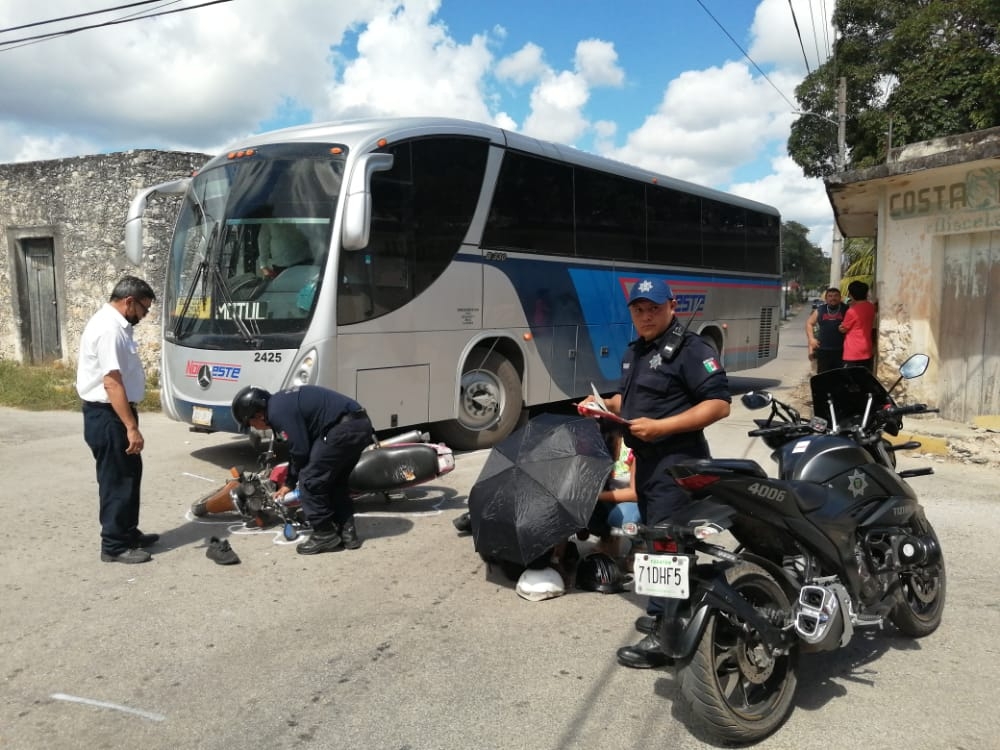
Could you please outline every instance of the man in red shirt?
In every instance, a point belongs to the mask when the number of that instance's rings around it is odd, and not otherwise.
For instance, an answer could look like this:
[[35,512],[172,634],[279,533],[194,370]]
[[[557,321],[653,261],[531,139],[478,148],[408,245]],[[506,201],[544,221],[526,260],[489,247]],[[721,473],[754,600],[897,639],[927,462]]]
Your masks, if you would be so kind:
[[844,335],[843,362],[845,367],[861,366],[873,371],[873,350],[872,333],[875,317],[875,306],[867,299],[869,287],[865,282],[853,281],[848,287],[851,304],[839,329]]

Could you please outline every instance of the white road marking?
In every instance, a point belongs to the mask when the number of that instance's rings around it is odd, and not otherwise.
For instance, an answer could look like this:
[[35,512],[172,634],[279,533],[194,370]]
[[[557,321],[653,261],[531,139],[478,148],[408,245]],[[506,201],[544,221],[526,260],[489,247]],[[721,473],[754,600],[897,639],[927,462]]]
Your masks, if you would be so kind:
[[60,693],[56,693],[49,696],[53,699],[77,703],[115,710],[139,716],[154,721],[164,721],[166,717],[163,715],[145,711],[118,704],[80,697]]

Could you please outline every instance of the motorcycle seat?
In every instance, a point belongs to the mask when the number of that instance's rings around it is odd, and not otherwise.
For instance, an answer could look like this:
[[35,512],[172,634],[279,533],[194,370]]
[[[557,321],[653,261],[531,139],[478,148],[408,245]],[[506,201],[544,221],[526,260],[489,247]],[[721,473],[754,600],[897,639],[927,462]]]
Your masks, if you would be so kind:
[[697,462],[702,468],[709,466],[723,471],[741,474],[766,479],[768,477],[765,471],[756,461],[749,459],[720,458],[718,459],[709,459]]

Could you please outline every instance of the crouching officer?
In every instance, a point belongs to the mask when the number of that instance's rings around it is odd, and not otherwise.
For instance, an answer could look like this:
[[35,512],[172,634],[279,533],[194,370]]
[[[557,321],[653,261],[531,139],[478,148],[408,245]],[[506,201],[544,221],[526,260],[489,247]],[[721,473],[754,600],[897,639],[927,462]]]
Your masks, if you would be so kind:
[[348,487],[348,478],[364,450],[373,440],[373,428],[365,410],[359,403],[336,391],[316,386],[300,386],[273,394],[259,387],[247,386],[238,393],[232,403],[233,416],[242,428],[270,429],[283,435],[289,446],[290,462],[286,484],[274,494],[279,499],[298,485],[303,513],[313,530],[308,540],[296,545],[298,554],[316,554],[341,548],[355,549],[361,546],[354,520],[354,504]]
[[[606,400],[608,408],[628,421],[624,439],[635,455],[634,469],[639,510],[643,523],[652,525],[669,519],[677,508],[690,500],[669,474],[668,468],[680,461],[711,457],[703,430],[709,425],[729,415],[731,400],[727,377],[717,358],[716,351],[698,335],[689,332],[675,317],[677,303],[668,284],[662,279],[640,279],[631,287],[628,302],[631,319],[640,338],[631,342],[623,357],[619,393]],[[618,663],[632,668],[648,668],[665,665],[668,660],[661,648],[659,626],[663,611],[663,599],[649,598],[647,605],[647,614],[636,621],[636,629],[646,634],[636,645],[618,649]],[[580,404],[593,400],[591,395]]]

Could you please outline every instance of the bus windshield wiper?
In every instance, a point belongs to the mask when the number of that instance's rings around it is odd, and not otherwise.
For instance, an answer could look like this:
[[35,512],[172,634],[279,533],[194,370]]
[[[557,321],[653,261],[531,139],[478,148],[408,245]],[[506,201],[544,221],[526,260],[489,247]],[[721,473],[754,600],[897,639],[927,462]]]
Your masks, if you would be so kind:
[[[193,324],[193,319],[187,317],[188,312],[196,289],[200,279],[207,278],[207,270],[208,266],[207,259],[203,257],[198,266],[184,302],[179,311],[173,329],[175,340],[180,341],[188,335]],[[203,285],[203,299],[205,298]]]
[[244,319],[237,314],[235,303],[218,263],[212,263],[210,268],[214,282],[214,286],[219,292],[230,314],[232,320],[242,336],[245,343],[260,347],[260,331],[256,321],[252,320],[253,333]]

